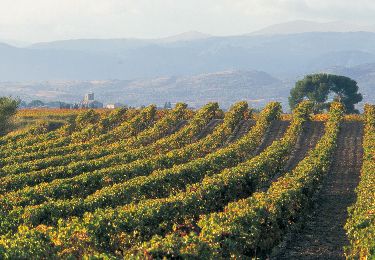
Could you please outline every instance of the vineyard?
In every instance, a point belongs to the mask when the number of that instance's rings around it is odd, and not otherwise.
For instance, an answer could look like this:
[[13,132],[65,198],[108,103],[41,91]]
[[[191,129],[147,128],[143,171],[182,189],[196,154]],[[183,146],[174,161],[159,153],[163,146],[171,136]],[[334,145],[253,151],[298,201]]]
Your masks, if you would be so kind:
[[[229,258],[292,259],[375,259],[375,105],[366,105],[364,115],[346,115],[342,104],[333,102],[326,114],[312,115],[313,103],[303,100],[289,116],[284,114],[279,103],[271,102],[259,113],[254,113],[246,102],[238,102],[225,112],[215,103],[209,103],[195,112],[189,109],[186,104],[178,103],[172,110],[159,110],[153,105],[140,109],[119,109],[108,111],[83,110],[73,114],[64,110],[64,120],[57,124],[53,121],[34,122],[35,112],[23,112],[22,117],[32,120],[32,126],[12,132],[0,138],[0,259],[225,259]],[[55,110],[53,119],[59,116]]]

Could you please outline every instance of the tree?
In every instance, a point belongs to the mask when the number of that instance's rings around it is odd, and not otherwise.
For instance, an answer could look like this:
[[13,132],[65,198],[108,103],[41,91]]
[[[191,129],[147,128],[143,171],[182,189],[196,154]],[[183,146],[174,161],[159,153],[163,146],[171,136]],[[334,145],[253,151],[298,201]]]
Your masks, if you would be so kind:
[[16,114],[18,106],[19,106],[20,102],[19,100],[13,99],[9,97],[0,97],[0,135],[2,135],[9,131],[12,122],[11,121],[12,117]]
[[347,77],[329,74],[311,74],[313,75],[308,75],[303,79],[297,82],[295,86],[290,92],[289,103],[290,107],[293,109],[302,101],[306,99],[310,100],[314,102],[314,111],[319,112],[329,107],[329,103],[327,101],[330,93],[335,93],[334,100],[342,102],[347,113],[358,113],[358,110],[355,109],[355,105],[363,99],[361,94],[358,91],[357,82]]
[[165,102],[164,107],[164,109],[171,109],[172,107],[171,102],[167,101],[169,102]]

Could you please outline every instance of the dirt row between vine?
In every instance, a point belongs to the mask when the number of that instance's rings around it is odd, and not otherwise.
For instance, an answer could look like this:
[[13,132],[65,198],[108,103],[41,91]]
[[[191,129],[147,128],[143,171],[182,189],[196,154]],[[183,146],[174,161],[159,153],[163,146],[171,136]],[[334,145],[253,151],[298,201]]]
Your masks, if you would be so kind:
[[212,119],[196,137],[198,140],[203,138],[212,133],[216,127],[217,126],[225,120],[222,119]]
[[286,244],[273,259],[344,259],[343,247],[349,244],[348,243],[344,227],[347,217],[347,208],[354,203],[356,198],[355,189],[358,185],[363,153],[362,143],[363,135],[363,125],[359,122],[344,122],[338,137],[338,143],[330,170],[316,196],[316,201],[312,213],[300,222],[301,226],[299,230],[290,235]]
[[296,144],[295,150],[293,152],[284,169],[284,172],[288,172],[294,169],[300,161],[304,159],[307,155],[309,151],[313,149],[321,138],[323,136],[325,127],[324,126],[324,122],[314,121],[310,121],[305,123],[304,128]]
[[237,126],[233,132],[233,134],[227,139],[226,144],[227,145],[230,143],[237,141],[239,139],[249,132],[250,130],[256,123],[254,120],[242,120],[238,126]]
[[302,131],[302,132],[298,138],[295,147],[290,156],[284,168],[280,173],[276,175],[271,179],[263,187],[262,185],[261,191],[266,191],[275,180],[276,182],[278,178],[288,172],[294,169],[300,161],[301,161],[307,156],[308,152],[314,148],[324,133],[324,122],[310,121],[311,122],[306,122]]
[[271,123],[271,124],[261,143],[257,148],[254,153],[255,156],[260,154],[262,152],[269,146],[271,145],[273,141],[277,140],[283,137],[287,129],[290,125],[290,121],[276,120]]
[[164,136],[167,136],[173,134],[177,132],[181,129],[188,124],[189,121],[187,120],[183,120],[179,122],[178,122],[176,126],[172,129],[170,130],[172,131],[168,131],[168,133]]

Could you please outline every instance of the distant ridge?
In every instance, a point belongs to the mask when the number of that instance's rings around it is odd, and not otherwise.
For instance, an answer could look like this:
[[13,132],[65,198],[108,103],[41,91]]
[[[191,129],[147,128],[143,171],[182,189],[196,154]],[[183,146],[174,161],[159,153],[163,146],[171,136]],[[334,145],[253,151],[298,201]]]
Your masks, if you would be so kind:
[[196,31],[191,31],[179,34],[162,38],[152,39],[123,38],[115,39],[83,39],[61,40],[56,41],[35,43],[29,46],[29,48],[34,49],[53,49],[76,50],[80,50],[84,49],[88,51],[95,51],[99,50],[104,51],[115,48],[118,49],[123,49],[135,47],[141,47],[145,45],[154,44],[163,44],[168,43],[187,42],[205,39],[212,37],[212,35],[206,34]]
[[339,66],[354,66],[362,64],[375,62],[375,33],[367,32],[319,32],[291,34],[234,36],[203,38],[210,36],[195,32],[191,32],[169,38],[149,40],[131,39],[85,39],[36,44],[28,48],[15,48],[8,45],[0,45],[0,81],[56,80],[104,80],[111,79],[130,80],[170,76],[196,75],[218,71],[235,70],[254,70],[263,71],[282,79],[290,78],[328,67]]
[[322,22],[324,23],[301,20],[294,21],[272,25],[256,31],[250,33],[250,35],[275,34],[291,34],[313,32],[362,32],[360,31],[367,32],[375,32],[375,26],[365,26],[357,25],[345,22],[338,21],[334,22]]
[[203,33],[196,31],[189,31],[180,34],[163,38],[156,40],[156,42],[162,42],[166,43],[170,42],[189,41],[191,41],[205,39],[212,37],[212,35]]

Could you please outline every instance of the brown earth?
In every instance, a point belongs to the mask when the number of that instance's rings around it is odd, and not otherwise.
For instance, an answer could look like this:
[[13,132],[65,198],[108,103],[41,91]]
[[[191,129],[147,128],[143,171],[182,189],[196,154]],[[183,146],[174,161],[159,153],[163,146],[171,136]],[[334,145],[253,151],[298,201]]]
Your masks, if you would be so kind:
[[354,203],[356,198],[355,189],[359,181],[359,175],[362,162],[363,150],[362,146],[363,130],[363,125],[359,122],[344,122],[338,137],[338,145],[335,152],[332,165],[328,174],[324,180],[321,188],[317,194],[316,204],[312,213],[307,217],[299,230],[290,235],[286,245],[281,249],[277,255],[271,258],[278,259],[344,259],[343,247],[348,244],[348,242],[344,228],[347,217],[347,208]]

